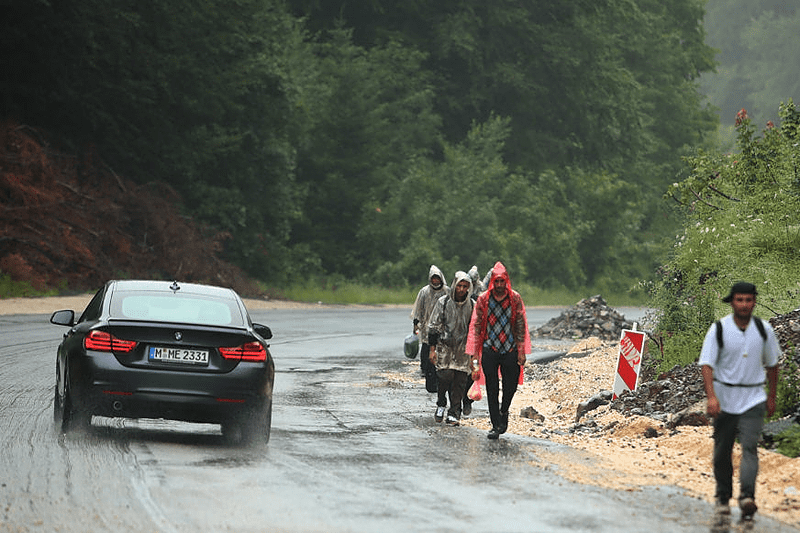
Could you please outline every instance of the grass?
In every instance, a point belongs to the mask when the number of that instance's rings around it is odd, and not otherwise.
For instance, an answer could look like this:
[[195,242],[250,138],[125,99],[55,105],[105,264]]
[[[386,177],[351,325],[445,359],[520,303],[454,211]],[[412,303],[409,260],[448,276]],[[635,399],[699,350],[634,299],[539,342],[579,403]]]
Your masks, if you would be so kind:
[[[265,285],[261,286],[271,297],[293,301],[329,304],[355,304],[374,305],[389,304],[412,305],[421,286],[391,287],[369,286],[357,282],[344,280],[315,279],[306,281],[283,287],[270,287]],[[599,293],[591,290],[543,289],[525,283],[513,284],[514,289],[520,292],[527,306],[557,306],[570,307],[583,299]],[[625,293],[621,294],[600,294],[612,308],[625,306],[639,307],[648,305],[645,294]]]
[[0,271],[0,298],[33,297],[40,297],[57,295],[59,291],[55,289],[47,289],[41,290],[34,287],[30,282],[24,281],[13,281],[10,276]]

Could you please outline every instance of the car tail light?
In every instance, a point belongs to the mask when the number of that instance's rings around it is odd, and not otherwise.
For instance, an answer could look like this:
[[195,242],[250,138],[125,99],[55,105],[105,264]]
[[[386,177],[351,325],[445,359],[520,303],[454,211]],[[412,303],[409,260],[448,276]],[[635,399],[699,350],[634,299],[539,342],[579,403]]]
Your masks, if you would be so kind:
[[255,362],[266,361],[266,350],[263,345],[257,342],[250,342],[236,347],[222,347],[218,349],[223,358]]
[[130,341],[117,338],[104,331],[92,330],[84,339],[84,349],[98,351],[127,353],[133,350],[137,343],[136,341]]

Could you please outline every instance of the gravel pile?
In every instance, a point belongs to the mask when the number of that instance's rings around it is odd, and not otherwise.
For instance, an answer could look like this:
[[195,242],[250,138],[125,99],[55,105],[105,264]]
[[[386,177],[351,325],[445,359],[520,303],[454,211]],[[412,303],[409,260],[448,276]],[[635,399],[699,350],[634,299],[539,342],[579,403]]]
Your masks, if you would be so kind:
[[571,308],[563,312],[532,332],[532,337],[563,339],[578,339],[596,337],[605,340],[619,341],[622,329],[632,329],[633,323],[625,318],[624,316],[608,306],[606,302],[599,294],[582,300]]

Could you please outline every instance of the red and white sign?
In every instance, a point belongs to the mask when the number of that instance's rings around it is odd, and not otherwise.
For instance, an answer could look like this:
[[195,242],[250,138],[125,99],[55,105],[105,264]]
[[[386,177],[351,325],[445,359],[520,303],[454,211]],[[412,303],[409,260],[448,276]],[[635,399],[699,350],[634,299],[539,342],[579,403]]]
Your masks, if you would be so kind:
[[645,333],[626,329],[622,330],[619,354],[613,390],[613,398],[615,399],[625,391],[635,391],[637,386],[642,357],[644,350]]

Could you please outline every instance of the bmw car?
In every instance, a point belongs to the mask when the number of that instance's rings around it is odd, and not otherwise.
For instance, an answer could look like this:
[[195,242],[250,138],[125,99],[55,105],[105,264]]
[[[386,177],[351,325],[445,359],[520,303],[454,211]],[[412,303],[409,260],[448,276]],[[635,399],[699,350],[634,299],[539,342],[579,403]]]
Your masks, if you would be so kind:
[[55,311],[50,318],[51,323],[69,328],[58,348],[56,360],[56,381],[54,399],[54,417],[57,428],[63,432],[90,426],[93,416],[164,419],[219,424],[224,435],[237,442],[267,442],[270,437],[274,364],[267,342],[272,336],[270,327],[252,322],[243,301],[234,290],[214,286],[164,281],[122,280],[108,282],[98,291],[78,318],[73,310]]

